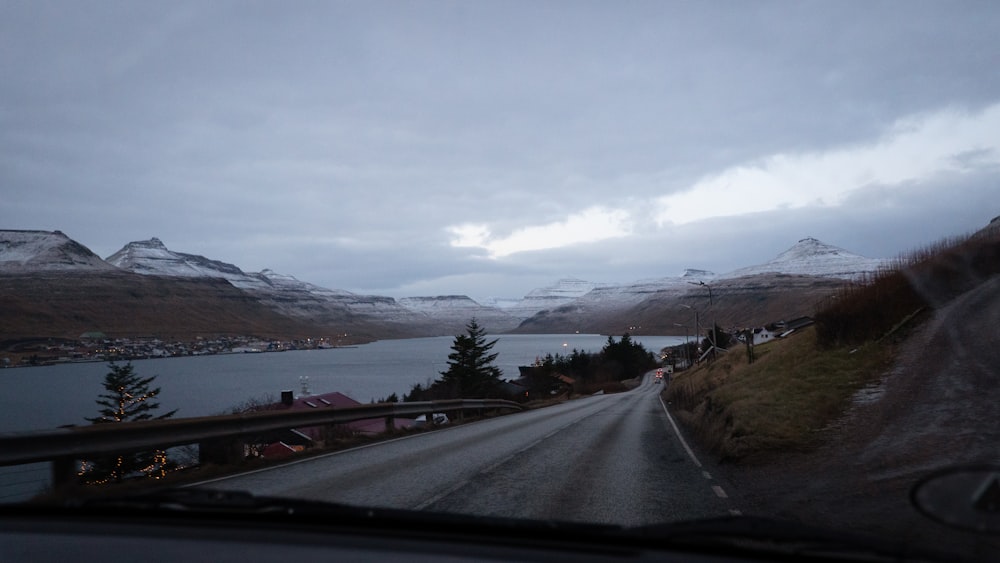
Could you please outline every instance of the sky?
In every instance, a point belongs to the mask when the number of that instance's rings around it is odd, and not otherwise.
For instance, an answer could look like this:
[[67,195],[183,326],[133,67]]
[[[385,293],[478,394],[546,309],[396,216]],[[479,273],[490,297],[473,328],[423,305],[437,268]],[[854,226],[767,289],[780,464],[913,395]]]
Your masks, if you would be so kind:
[[991,0],[951,2],[910,0],[650,2],[440,1],[199,1],[146,2],[0,0],[0,229],[60,230],[105,258],[131,241],[160,238],[169,249],[233,263],[249,273],[267,268],[325,287],[393,297],[460,294],[475,298],[517,297],[566,277],[615,284],[680,275],[687,267],[722,272],[765,262],[807,236],[868,257],[889,257],[982,227],[1000,212],[1000,3]]

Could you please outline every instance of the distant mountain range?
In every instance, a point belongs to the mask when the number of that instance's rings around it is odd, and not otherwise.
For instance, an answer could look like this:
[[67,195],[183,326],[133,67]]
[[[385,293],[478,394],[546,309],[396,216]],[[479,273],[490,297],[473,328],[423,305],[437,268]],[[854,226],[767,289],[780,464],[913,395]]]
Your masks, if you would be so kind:
[[[429,296],[398,299],[320,287],[270,270],[249,273],[230,263],[170,250],[158,238],[131,242],[104,260],[61,232],[4,230],[0,232],[0,277],[12,280],[34,277],[38,283],[52,283],[61,274],[70,274],[77,280],[102,279],[101,286],[137,284],[132,275],[169,285],[169,279],[213,283],[207,286],[189,283],[184,288],[209,287],[218,292],[222,281],[233,295],[284,320],[285,330],[333,329],[367,334],[375,338],[457,334],[473,316],[491,332],[567,332],[577,330],[611,333],[656,331],[676,334],[693,308],[708,309],[704,284],[709,284],[723,301],[711,304],[714,312],[741,310],[735,303],[725,304],[725,299],[753,287],[759,304],[769,300],[762,295],[784,294],[789,302],[828,293],[848,279],[857,278],[880,268],[886,261],[863,257],[807,237],[765,264],[742,268],[721,276],[704,270],[688,270],[679,276],[639,281],[623,285],[601,284],[570,278],[559,280],[551,286],[533,290],[522,298],[479,303],[463,295]],[[15,285],[9,281],[0,292],[0,303],[16,302],[12,309],[30,314],[31,304],[17,301]],[[730,322],[751,322],[747,316],[773,314],[767,307],[759,306],[756,310],[722,315]],[[79,318],[70,330],[84,326],[98,331],[106,320]],[[184,307],[184,296],[180,293],[172,297],[175,309]],[[150,323],[144,332],[157,332],[155,320],[147,319]],[[34,334],[44,323],[29,323]],[[248,322],[247,328],[261,329],[257,322]],[[17,330],[15,322],[1,337]],[[211,331],[209,322],[199,329]],[[662,307],[674,308],[663,314]]]

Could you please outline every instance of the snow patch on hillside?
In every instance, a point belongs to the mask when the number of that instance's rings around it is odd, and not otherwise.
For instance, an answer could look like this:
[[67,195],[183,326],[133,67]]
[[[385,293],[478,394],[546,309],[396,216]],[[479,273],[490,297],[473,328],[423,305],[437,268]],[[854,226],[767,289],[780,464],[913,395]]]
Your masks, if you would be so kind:
[[616,287],[608,284],[600,284],[575,278],[565,278],[557,281],[554,285],[533,290],[516,304],[504,310],[516,318],[527,319],[541,311],[555,309],[571,303],[598,288]]
[[247,274],[235,265],[197,255],[175,252],[168,249],[160,239],[154,237],[148,240],[131,242],[105,260],[118,267],[138,274],[194,278],[203,277],[224,279],[236,287],[242,289],[265,289],[268,284],[267,280],[255,275]]
[[414,312],[423,314],[437,321],[443,322],[453,327],[461,328],[474,318],[478,323],[492,332],[498,332],[514,329],[521,321],[507,312],[491,306],[485,306],[464,295],[450,295],[448,296],[418,297],[408,297],[399,299],[399,304]]
[[87,248],[58,231],[26,230],[0,230],[0,272],[17,273],[39,271],[78,271],[82,270],[111,271],[115,270],[114,266],[106,262]]
[[848,279],[856,279],[876,271],[887,264],[887,260],[864,257],[835,246],[824,243],[812,237],[806,237],[770,261],[763,264],[737,269],[721,277],[727,279],[769,273],[776,273]]
[[679,294],[693,290],[693,285],[698,285],[702,282],[708,283],[717,278],[716,274],[705,270],[687,269],[680,276],[641,280],[628,284],[596,288],[577,301],[579,305],[591,311],[602,309],[618,309],[633,306],[654,295],[666,293]]
[[356,294],[345,290],[329,289],[299,280],[293,276],[266,269],[257,273],[247,273],[235,265],[197,255],[176,252],[168,249],[160,239],[154,237],[148,240],[131,242],[107,259],[110,263],[138,274],[196,278],[203,277],[224,279],[234,286],[251,294],[265,304],[287,315],[335,325],[355,315],[373,321],[400,324],[427,324],[430,319],[425,315],[417,314],[401,306],[391,297]]

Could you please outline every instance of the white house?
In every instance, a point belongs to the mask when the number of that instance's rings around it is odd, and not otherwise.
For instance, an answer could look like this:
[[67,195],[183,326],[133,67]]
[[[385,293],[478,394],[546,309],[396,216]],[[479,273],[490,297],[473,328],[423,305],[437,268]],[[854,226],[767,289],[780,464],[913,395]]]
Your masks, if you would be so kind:
[[776,334],[763,327],[753,329],[753,345],[763,344],[772,340],[776,338]]

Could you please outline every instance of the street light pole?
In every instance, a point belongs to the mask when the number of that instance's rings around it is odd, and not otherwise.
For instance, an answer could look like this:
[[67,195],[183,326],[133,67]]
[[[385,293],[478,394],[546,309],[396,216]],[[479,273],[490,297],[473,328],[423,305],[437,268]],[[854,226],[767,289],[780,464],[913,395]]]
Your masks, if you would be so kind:
[[688,325],[683,325],[679,323],[672,323],[676,326],[685,328],[685,345],[684,349],[685,355],[685,369],[690,368],[691,365],[689,347],[689,329]]
[[712,347],[712,356],[715,357],[717,350],[717,345],[715,335],[717,326],[714,311],[714,301],[711,287],[702,280],[698,282],[687,282],[693,285],[697,285],[705,287],[708,291],[713,314],[712,326],[709,334]]
[[684,304],[680,304],[681,306],[689,309],[693,311],[695,316],[695,323],[696,341],[696,345],[699,341],[696,339],[700,338],[700,328],[699,315],[698,310],[691,306]]

